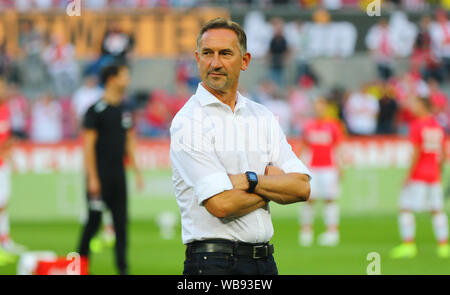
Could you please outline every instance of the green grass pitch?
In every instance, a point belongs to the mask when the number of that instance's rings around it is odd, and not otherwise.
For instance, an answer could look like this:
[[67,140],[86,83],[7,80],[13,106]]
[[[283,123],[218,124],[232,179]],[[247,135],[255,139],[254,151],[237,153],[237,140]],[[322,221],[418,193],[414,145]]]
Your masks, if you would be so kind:
[[[283,206],[271,204],[275,233],[272,241],[275,246],[275,256],[280,274],[365,274],[368,265],[367,256],[369,252],[378,252],[381,257],[381,274],[450,274],[450,261],[437,258],[435,251],[436,242],[433,235],[430,217],[425,213],[417,215],[417,243],[419,252],[417,258],[406,260],[393,260],[388,257],[389,250],[400,242],[397,227],[397,198],[405,173],[404,169],[391,169],[347,169],[344,178],[340,202],[341,210],[341,242],[338,247],[330,248],[315,245],[309,248],[300,247],[297,242],[298,234],[298,211],[301,204]],[[80,222],[84,209],[83,184],[81,175],[59,173],[42,175],[24,174],[13,175],[13,194],[10,205],[12,237],[18,242],[25,245],[32,251],[51,250],[62,256],[76,250],[81,227]],[[184,247],[181,241],[181,229],[178,221],[175,238],[170,240],[161,239],[156,220],[157,215],[164,211],[172,211],[178,215],[178,208],[171,189],[170,171],[150,171],[146,173],[146,186],[143,192],[135,192],[132,174],[128,180],[130,194],[129,205],[130,221],[129,252],[130,274],[181,274],[184,256]],[[92,255],[91,270],[93,274],[115,274],[113,249],[106,249],[101,253]],[[321,216],[321,207],[319,203],[316,209],[316,236],[322,232],[324,228]],[[16,274],[16,264],[0,267],[0,274]],[[449,202],[446,198],[446,213],[450,212]]]

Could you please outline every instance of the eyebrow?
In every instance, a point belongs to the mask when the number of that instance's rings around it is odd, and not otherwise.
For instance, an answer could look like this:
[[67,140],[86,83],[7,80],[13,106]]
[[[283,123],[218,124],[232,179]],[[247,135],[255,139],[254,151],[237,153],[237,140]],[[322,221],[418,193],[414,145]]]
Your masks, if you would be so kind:
[[[220,53],[228,52],[233,53],[233,50],[229,48],[227,48],[219,50],[219,54]],[[203,47],[202,52],[210,51],[214,51],[213,49],[209,48],[204,48]]]

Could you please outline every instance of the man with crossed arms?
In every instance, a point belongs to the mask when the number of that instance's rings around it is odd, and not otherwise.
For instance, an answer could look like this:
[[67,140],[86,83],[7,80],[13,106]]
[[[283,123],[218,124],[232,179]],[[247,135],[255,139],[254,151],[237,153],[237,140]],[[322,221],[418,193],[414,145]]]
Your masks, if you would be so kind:
[[246,36],[239,24],[222,18],[216,18],[203,25],[197,41],[196,57],[202,81],[196,92],[174,118],[171,127],[171,142],[170,155],[173,173],[174,188],[181,215],[183,243],[187,246],[183,274],[218,274],[229,275],[252,274],[278,274],[273,256],[274,248],[269,242],[273,234],[273,227],[270,214],[269,201],[281,204],[288,204],[308,200],[310,194],[309,171],[295,155],[273,114],[264,107],[245,97],[237,91],[240,72],[247,69],[252,55],[246,51]]

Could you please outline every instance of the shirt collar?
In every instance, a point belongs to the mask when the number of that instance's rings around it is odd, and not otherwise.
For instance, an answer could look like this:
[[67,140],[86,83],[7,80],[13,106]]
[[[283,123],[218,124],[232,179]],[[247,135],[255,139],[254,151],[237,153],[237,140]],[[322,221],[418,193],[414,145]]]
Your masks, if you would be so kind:
[[[197,90],[195,94],[197,96],[200,103],[202,107],[207,105],[214,104],[220,104],[228,107],[228,105],[227,105],[222,102],[205,88],[203,86],[200,82],[198,86]],[[234,112],[246,106],[246,98],[238,92],[237,93],[237,101]]]

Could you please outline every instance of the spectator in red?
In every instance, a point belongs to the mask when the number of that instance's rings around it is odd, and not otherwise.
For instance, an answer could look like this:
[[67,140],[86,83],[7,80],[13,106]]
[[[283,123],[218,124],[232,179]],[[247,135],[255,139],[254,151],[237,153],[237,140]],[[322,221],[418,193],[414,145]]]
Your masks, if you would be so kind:
[[172,119],[175,115],[184,105],[189,99],[191,95],[191,94],[188,87],[186,83],[176,83],[176,87],[175,92],[171,97],[169,106],[171,110]]
[[158,90],[153,91],[145,109],[145,120],[141,121],[138,127],[138,132],[144,136],[150,137],[154,137],[167,136],[170,122],[172,117],[170,107],[168,106],[170,98],[165,90]]
[[180,55],[176,62],[175,67],[175,77],[176,83],[185,84],[189,87],[190,91],[194,91],[198,87],[198,83],[201,81],[199,77],[198,69],[195,61],[190,53],[185,53]]

